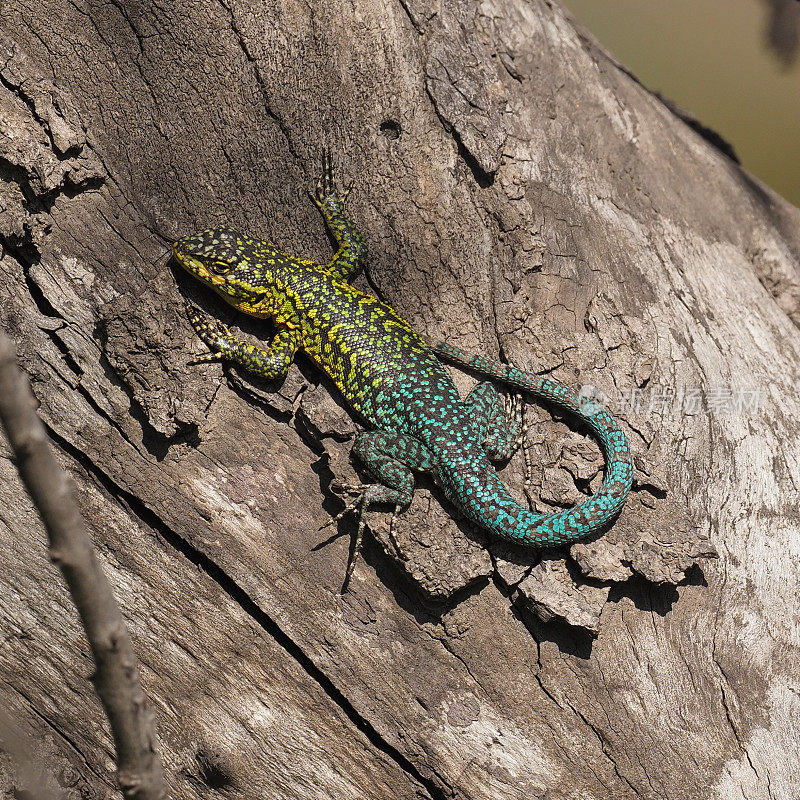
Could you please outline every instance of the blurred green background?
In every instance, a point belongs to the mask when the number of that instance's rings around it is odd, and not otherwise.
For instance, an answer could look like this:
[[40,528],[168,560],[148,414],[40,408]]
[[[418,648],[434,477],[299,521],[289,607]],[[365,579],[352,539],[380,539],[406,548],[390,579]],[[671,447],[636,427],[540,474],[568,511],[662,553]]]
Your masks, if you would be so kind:
[[796,205],[800,206],[800,52],[797,33],[800,26],[800,2],[796,0],[563,0],[574,16],[650,89],[657,90],[731,143],[744,167]]

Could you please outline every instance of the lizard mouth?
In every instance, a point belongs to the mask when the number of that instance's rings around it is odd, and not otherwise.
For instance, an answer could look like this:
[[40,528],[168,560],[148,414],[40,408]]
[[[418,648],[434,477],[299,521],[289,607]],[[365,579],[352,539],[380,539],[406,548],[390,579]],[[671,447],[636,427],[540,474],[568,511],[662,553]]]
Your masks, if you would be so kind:
[[180,265],[194,272],[195,270],[191,269],[188,263],[189,258],[179,247],[179,242],[175,242],[172,247],[173,255]]
[[176,260],[183,268],[203,281],[210,284],[221,283],[220,279],[212,274],[203,263],[201,260],[194,257],[181,250],[177,241],[173,246],[173,253]]
[[[215,289],[225,290],[228,284],[227,277],[231,270],[229,265],[223,262],[208,262],[202,258],[191,255],[180,247],[180,242],[176,242],[173,246],[173,253],[175,258],[184,269]],[[224,272],[218,271],[215,266],[224,267]]]

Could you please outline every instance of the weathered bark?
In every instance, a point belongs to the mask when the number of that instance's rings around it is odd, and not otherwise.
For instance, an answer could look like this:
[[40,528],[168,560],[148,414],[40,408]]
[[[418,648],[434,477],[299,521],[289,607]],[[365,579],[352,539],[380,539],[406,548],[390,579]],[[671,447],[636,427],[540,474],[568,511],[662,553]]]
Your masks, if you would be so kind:
[[[789,798],[798,779],[797,487],[800,350],[799,214],[698,135],[610,58],[555,3],[516,0],[319,4],[185,0],[163,7],[140,0],[9,0],[3,10],[3,52],[0,63],[1,324],[16,340],[48,426],[80,490],[80,502],[130,627],[159,726],[173,797],[202,797],[214,786],[231,796],[305,798]],[[471,531],[426,483],[396,528],[403,560],[387,544],[384,514],[371,513],[374,534],[347,594],[339,596],[349,540],[317,529],[341,505],[330,489],[333,478],[353,480],[348,441],[356,427],[333,390],[303,358],[278,388],[186,361],[203,349],[184,318],[181,293],[252,335],[269,335],[166,266],[164,239],[218,224],[234,225],[321,260],[331,252],[320,219],[306,196],[325,144],[356,183],[350,206],[372,249],[367,284],[429,336],[615,395],[639,392],[642,407],[621,411],[637,457],[638,482],[623,515],[607,535],[562,553],[513,551]],[[4,703],[33,735],[63,797],[101,797],[113,783],[110,736],[80,670],[88,670],[87,648],[65,591],[46,559],[43,534],[8,459],[1,459],[0,552],[5,643],[0,655]],[[598,483],[603,461],[593,442],[545,410],[528,406],[536,505],[567,506]],[[760,389],[758,409],[725,410],[727,389]],[[521,497],[520,456],[503,473]],[[711,407],[692,408],[695,388]]]

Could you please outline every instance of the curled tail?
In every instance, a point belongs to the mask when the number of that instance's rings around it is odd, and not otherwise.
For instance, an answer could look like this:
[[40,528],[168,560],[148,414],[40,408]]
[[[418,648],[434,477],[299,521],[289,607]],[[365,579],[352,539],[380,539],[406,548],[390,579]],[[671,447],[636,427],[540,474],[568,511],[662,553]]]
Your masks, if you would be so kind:
[[493,533],[512,540],[535,546],[546,546],[570,543],[603,530],[621,511],[632,484],[633,469],[629,445],[626,437],[611,414],[596,402],[583,398],[575,391],[551,379],[528,374],[514,367],[494,362],[481,356],[470,356],[451,345],[442,343],[433,349],[440,358],[466,367],[478,373],[553,404],[577,416],[589,426],[600,442],[606,458],[606,465],[603,482],[597,493],[578,505],[564,512],[547,515],[539,515],[522,508],[507,494],[498,477],[494,493],[494,505],[502,510],[502,524],[491,524],[491,520],[484,521]]

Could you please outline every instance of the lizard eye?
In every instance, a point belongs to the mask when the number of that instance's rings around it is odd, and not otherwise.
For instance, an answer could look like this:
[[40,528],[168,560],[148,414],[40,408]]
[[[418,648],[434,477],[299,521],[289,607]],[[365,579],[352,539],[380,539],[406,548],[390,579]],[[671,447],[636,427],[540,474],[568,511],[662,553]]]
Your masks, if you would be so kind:
[[233,265],[229,263],[222,261],[211,261],[206,263],[208,267],[215,275],[224,275],[231,271]]

